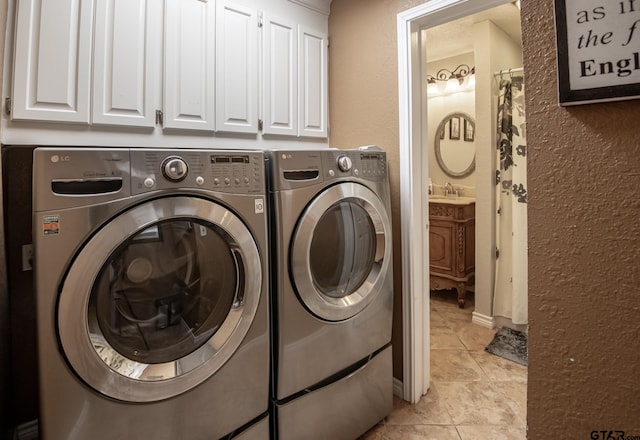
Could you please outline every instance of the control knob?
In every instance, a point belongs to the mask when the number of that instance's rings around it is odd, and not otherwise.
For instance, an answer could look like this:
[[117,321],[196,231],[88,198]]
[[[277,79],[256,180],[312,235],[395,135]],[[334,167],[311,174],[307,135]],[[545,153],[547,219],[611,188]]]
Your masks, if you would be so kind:
[[348,156],[342,155],[340,156],[339,156],[337,160],[337,164],[339,168],[342,172],[346,172],[352,169],[352,161]]
[[186,162],[181,158],[176,156],[172,156],[167,158],[162,164],[162,173],[167,180],[174,182],[179,182],[185,179],[187,175],[188,171],[188,167]]

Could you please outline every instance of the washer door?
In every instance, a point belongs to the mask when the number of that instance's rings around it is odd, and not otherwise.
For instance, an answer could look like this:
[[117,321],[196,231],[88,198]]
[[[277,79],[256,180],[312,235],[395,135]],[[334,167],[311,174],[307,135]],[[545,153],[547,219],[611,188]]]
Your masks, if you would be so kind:
[[377,195],[365,186],[354,183],[342,183],[327,189],[318,195],[308,206],[300,219],[293,238],[290,259],[290,269],[299,297],[310,311],[320,318],[330,321],[340,321],[353,317],[367,306],[382,289],[384,278],[391,260],[391,226],[385,207]]
[[213,202],[193,197],[169,197],[146,202],[122,213],[104,226],[82,247],[69,270],[60,292],[57,322],[62,349],[72,367],[89,386],[112,398],[132,402],[148,402],[168,398],[189,390],[215,373],[236,351],[247,333],[256,313],[262,288],[263,272],[257,247],[251,233],[240,219],[227,209]]

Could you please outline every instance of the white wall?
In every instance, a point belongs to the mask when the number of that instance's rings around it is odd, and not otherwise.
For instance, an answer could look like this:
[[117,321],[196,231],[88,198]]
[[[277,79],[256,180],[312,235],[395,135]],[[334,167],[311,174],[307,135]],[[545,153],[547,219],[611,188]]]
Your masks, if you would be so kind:
[[[450,182],[455,185],[461,185],[475,187],[476,183],[475,171],[463,178],[457,178],[449,176],[441,169],[436,158],[435,149],[435,137],[438,126],[445,116],[454,112],[461,112],[469,115],[475,120],[475,90],[467,90],[446,95],[428,97],[428,110],[427,115],[428,122],[427,147],[429,154],[429,176],[435,185],[442,185],[446,182]],[[440,69],[452,70],[463,63],[470,67],[474,67],[474,53],[468,53],[461,55],[427,63],[427,74],[435,77]]]
[[475,55],[476,65],[476,146],[477,150],[476,161],[476,252],[475,303],[474,321],[492,316],[493,291],[495,272],[495,165],[496,161],[495,136],[496,131],[495,124],[497,108],[497,83],[493,74],[497,71],[522,66],[522,48],[511,40],[503,31],[489,20],[474,24]]

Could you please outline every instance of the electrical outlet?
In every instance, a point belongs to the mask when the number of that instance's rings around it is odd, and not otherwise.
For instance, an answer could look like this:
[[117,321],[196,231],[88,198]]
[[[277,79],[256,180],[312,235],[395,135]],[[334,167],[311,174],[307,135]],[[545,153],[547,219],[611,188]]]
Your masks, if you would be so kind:
[[22,246],[22,270],[24,271],[28,271],[32,270],[33,252],[33,245],[31,244],[27,244]]

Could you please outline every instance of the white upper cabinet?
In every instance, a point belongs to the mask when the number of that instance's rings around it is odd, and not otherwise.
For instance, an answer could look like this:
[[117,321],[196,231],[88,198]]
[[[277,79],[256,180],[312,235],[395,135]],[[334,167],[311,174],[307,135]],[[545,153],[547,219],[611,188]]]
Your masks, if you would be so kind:
[[[239,134],[238,138],[263,142],[258,133],[268,136],[327,138],[328,39],[326,33],[330,0],[13,0],[16,8],[15,21],[14,54],[11,100],[9,132],[21,134],[20,139],[32,142],[28,130],[35,127],[17,122],[23,120],[91,124],[83,133],[83,143],[105,144],[116,138],[115,133],[134,133],[117,127],[140,128],[136,134],[151,134],[158,139],[140,137],[138,142],[151,145],[162,136],[186,135],[191,130],[212,134],[216,132]],[[63,136],[64,128],[42,124],[34,128],[42,132],[53,130]]]
[[328,81],[327,50],[328,41],[326,34],[314,31],[306,27],[265,15],[263,34],[263,133],[307,137],[327,137],[327,85]]
[[326,35],[299,25],[299,46],[298,50],[299,56],[298,64],[299,74],[299,107],[298,111],[299,123],[299,135],[311,137],[327,137],[327,121],[328,67],[327,63],[328,53],[328,41]]
[[239,6],[229,1],[218,1],[216,15],[216,130],[221,131],[247,133],[258,133],[258,14],[256,10]]
[[164,128],[191,129],[213,131],[215,128],[215,1],[211,0],[166,0],[165,23],[164,91]]
[[89,123],[91,75],[91,40],[93,13],[93,0],[46,1],[42,0],[19,0],[17,4],[13,82],[12,119],[42,120],[47,121]]
[[93,89],[93,123],[119,125],[151,127],[155,125],[157,103],[160,93],[161,62],[162,38],[162,2],[155,0],[97,0],[96,10]]
[[298,50],[297,24],[280,19],[275,18],[265,14],[263,18],[263,133],[268,134],[290,135],[297,136],[298,132],[298,79],[297,72]]

